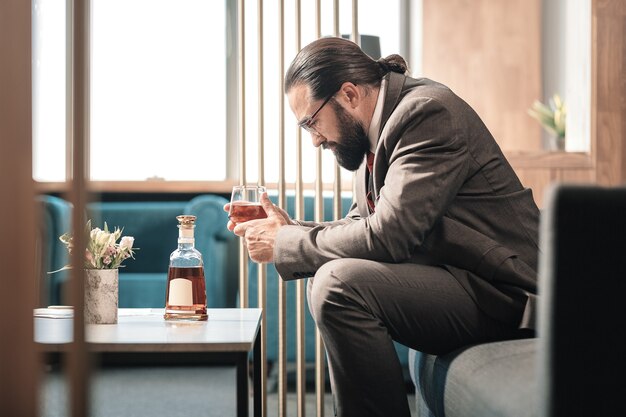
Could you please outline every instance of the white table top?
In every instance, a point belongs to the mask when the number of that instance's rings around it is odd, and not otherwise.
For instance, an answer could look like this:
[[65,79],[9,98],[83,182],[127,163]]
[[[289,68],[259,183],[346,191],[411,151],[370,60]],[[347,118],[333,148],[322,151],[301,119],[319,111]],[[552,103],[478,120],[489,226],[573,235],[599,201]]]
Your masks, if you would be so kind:
[[[86,339],[90,351],[99,352],[247,352],[252,351],[256,335],[260,325],[261,309],[208,309],[208,320],[195,322],[167,321],[163,319],[164,309],[119,309],[117,324],[86,325]],[[72,330],[73,322],[72,318],[53,318],[35,317],[34,334],[35,340],[43,351],[65,351],[73,338]]]

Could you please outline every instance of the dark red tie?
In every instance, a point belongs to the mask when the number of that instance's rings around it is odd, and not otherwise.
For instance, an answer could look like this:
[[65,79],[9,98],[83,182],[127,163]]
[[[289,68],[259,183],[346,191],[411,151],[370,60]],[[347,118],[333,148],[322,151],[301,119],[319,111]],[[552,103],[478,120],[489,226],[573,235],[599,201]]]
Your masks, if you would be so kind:
[[366,163],[369,174],[368,186],[367,197],[367,202],[371,213],[375,213],[375,206],[372,197],[372,193],[373,179],[371,178],[373,169],[374,153],[368,151]]
[[371,174],[373,170],[374,154],[375,153],[369,152],[368,152],[367,156],[367,160],[366,162],[369,173]]

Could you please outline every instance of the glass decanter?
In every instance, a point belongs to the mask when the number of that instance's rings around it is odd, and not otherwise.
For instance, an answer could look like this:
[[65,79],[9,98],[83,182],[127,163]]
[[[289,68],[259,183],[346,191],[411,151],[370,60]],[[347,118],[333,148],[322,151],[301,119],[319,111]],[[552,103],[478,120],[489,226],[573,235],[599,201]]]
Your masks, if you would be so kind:
[[206,284],[201,253],[193,247],[195,243],[194,234],[196,216],[190,215],[181,215],[176,217],[179,223],[178,247],[170,256],[166,291],[165,320],[208,320],[207,309]]

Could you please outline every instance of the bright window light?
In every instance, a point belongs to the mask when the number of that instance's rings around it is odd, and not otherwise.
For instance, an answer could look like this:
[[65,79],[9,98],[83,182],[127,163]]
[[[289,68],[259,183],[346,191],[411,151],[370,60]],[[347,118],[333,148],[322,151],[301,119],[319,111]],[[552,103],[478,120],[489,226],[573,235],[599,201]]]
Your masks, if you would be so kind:
[[[139,181],[148,179],[221,181],[230,172],[237,176],[236,146],[236,130],[227,138],[227,125],[236,125],[236,114],[227,114],[227,95],[236,101],[236,91],[227,90],[227,54],[235,55],[236,39],[228,39],[227,15],[235,10],[233,0],[92,0],[90,155],[91,180],[99,181]],[[34,178],[39,181],[61,181],[65,179],[66,95],[66,3],[58,0],[33,0],[33,96]],[[278,96],[278,22],[275,2],[266,2],[264,17],[264,90],[266,182],[278,181],[278,103],[282,98]],[[246,2],[246,117],[248,182],[255,182],[257,177],[258,87],[257,67],[256,2]],[[399,0],[391,0],[382,10],[375,1],[359,1],[359,31],[363,34],[379,36],[382,56],[399,52]],[[288,182],[295,182],[295,142],[296,122],[285,102],[286,172]],[[285,66],[295,57],[293,4],[285,2]],[[302,2],[302,47],[315,38],[312,2]],[[315,177],[313,150],[308,133],[303,132],[303,173],[305,182],[312,182]],[[333,8],[331,0],[322,0],[322,36],[332,35]],[[351,32],[351,2],[341,2],[340,30],[343,35]],[[332,182],[334,177],[334,158],[331,152],[323,152],[323,182]],[[229,74],[231,81],[237,74]]]
[[91,112],[91,179],[96,180],[144,180],[148,178],[161,178],[167,180],[220,180],[226,177],[226,117],[225,113],[226,91],[226,54],[225,3],[221,1],[191,0],[93,0]]
[[65,180],[66,140],[66,20],[66,8],[65,1],[53,0],[33,0],[32,7],[33,20],[32,31],[32,49],[33,111],[33,178],[38,181],[61,181]]

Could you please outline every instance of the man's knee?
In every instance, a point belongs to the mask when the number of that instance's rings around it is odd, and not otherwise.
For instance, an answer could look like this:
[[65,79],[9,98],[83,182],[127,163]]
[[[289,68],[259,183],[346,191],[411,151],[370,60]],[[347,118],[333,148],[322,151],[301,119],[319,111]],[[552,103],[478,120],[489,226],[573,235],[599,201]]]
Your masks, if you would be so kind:
[[354,281],[362,271],[359,264],[361,260],[351,259],[337,259],[329,262],[319,268],[313,279],[309,283],[310,287],[309,291],[310,297],[309,301],[312,315],[317,322],[324,320],[327,313],[340,309],[347,303],[351,303],[354,298],[354,289],[352,285]]

